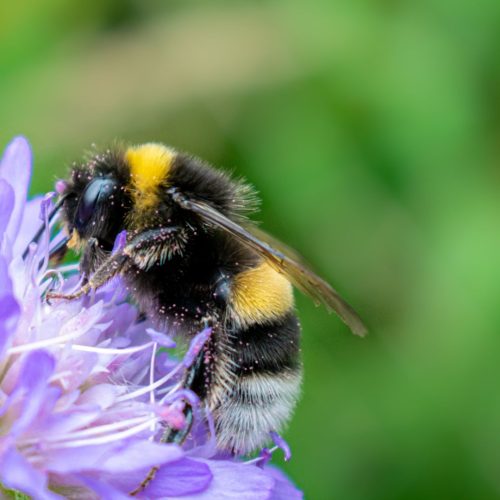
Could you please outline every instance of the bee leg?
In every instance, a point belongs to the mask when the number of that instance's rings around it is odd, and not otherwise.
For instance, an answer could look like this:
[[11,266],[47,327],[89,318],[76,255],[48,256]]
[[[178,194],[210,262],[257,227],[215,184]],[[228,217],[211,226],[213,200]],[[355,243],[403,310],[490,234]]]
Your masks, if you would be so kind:
[[104,262],[111,257],[110,252],[106,252],[101,246],[97,238],[90,238],[87,243],[82,255],[80,262],[80,272],[86,277],[90,277],[98,268],[98,262]]
[[186,230],[176,226],[169,226],[148,230],[143,232],[130,241],[124,249],[124,253],[129,256],[133,263],[141,269],[147,270],[156,265],[163,265],[175,255],[182,255],[187,239]]
[[[171,427],[167,427],[160,440],[161,443],[169,443],[182,445],[191,430],[193,422],[193,408],[187,401],[183,411],[185,418],[185,426],[181,429],[172,429]],[[198,355],[193,365],[187,371],[183,387],[187,389],[192,389],[194,382],[202,372],[203,368],[203,362],[205,354],[203,348]],[[148,474],[138,487],[129,493],[130,496],[135,496],[145,489],[154,478],[160,467],[156,466],[151,468]]]
[[[186,425],[181,429],[177,429],[167,428],[164,433],[160,441],[164,443],[171,443],[182,444],[185,440],[191,429],[193,422],[193,407],[187,402],[183,411],[186,421]],[[199,378],[203,371],[203,360],[206,352],[202,349],[196,358],[193,364],[186,373],[185,379],[183,384],[183,388],[192,390],[195,380]]]
[[87,282],[76,291],[74,293],[68,294],[53,292],[49,292],[45,295],[47,300],[55,299],[74,300],[79,298],[93,290],[100,288],[116,275],[120,273],[129,258],[122,253],[118,253],[111,256],[105,261],[101,265]]

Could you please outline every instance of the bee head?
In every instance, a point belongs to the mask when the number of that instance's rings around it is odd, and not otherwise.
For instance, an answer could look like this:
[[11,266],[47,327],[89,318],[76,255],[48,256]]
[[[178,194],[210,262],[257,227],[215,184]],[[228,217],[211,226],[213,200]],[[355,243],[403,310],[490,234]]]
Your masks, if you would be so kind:
[[61,195],[64,199],[62,210],[62,217],[68,233],[72,238],[70,246],[82,246],[90,238],[96,238],[103,249],[110,250],[117,235],[123,227],[123,222],[130,203],[125,187],[124,170],[121,165],[120,156],[107,151],[107,154],[97,155],[83,165],[74,166],[71,173],[70,180],[64,184]]

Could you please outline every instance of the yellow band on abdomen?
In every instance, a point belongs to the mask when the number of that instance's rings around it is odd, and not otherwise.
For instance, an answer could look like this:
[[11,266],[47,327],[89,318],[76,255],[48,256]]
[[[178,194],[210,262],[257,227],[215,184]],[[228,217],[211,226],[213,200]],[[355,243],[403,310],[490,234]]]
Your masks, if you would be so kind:
[[257,323],[265,323],[283,315],[293,308],[294,303],[292,286],[289,281],[270,266],[266,261],[253,268],[236,275],[231,290],[231,308],[236,320],[243,326],[247,326]]

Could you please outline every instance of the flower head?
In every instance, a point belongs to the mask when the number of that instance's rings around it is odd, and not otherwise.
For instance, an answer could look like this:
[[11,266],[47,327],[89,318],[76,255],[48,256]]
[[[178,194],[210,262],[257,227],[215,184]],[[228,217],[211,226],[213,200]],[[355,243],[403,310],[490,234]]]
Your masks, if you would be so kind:
[[[8,147],[0,164],[0,482],[4,488],[19,490],[35,498],[126,498],[145,478],[151,467],[160,467],[154,478],[138,496],[144,498],[178,497],[213,498],[238,496],[242,498],[301,498],[301,493],[277,470],[251,463],[217,457],[213,437],[201,418],[185,447],[158,443],[164,425],[179,429],[185,424],[183,410],[186,401],[197,406],[197,396],[179,385],[180,378],[210,335],[210,329],[204,330],[193,341],[184,360],[177,362],[164,351],[175,343],[162,332],[155,331],[147,321],[141,321],[135,307],[129,303],[117,278],[91,296],[69,302],[48,303],[43,299],[47,290],[56,286],[67,292],[78,285],[77,265],[63,265],[55,269],[48,269],[49,252],[63,237],[58,233],[53,238],[49,214],[53,207],[52,194],[26,201],[31,169],[31,150],[25,138],[16,138]],[[30,242],[43,222],[46,228],[37,243]],[[120,234],[116,243],[118,249],[125,235]]]

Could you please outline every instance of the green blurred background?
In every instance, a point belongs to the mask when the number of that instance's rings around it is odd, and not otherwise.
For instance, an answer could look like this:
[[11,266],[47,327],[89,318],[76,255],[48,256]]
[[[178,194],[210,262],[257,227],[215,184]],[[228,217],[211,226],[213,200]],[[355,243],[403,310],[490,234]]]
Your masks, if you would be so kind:
[[366,339],[352,337],[342,323],[300,295],[297,300],[302,320],[305,375],[303,396],[286,435],[295,455],[283,468],[312,499],[480,499],[500,497],[500,167],[500,2],[496,0],[457,1],[405,0],[146,1],[136,0],[81,2],[27,0],[0,4],[0,143],[3,147],[16,133],[28,136],[36,154],[33,193],[52,189],[54,180],[93,143],[104,144],[117,137],[133,142],[163,141],[244,175],[261,191],[263,226],[299,250],[325,275],[362,314],[372,331]]

